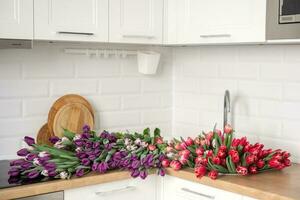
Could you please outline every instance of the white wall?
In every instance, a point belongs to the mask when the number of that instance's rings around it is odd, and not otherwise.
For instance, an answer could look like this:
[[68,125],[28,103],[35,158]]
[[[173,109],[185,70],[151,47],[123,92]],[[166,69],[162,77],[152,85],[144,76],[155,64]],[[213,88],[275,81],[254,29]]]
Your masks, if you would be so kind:
[[[117,59],[89,58],[85,56],[63,54],[62,49],[71,45],[63,45],[37,44],[33,50],[0,50],[0,159],[15,156],[15,152],[21,145],[21,140],[24,135],[35,135],[46,119],[48,110],[56,98],[67,93],[78,93],[90,100],[96,111],[96,129],[121,130],[140,130],[146,126],[155,127],[161,127],[164,135],[197,135],[200,131],[212,129],[216,121],[222,127],[223,105],[223,95],[226,88],[230,90],[233,109],[233,125],[239,136],[246,135],[254,142],[259,141],[264,143],[269,147],[287,149],[292,152],[294,161],[300,162],[300,107],[300,46],[212,46],[194,47],[154,48],[163,53],[162,60],[158,75],[154,76],[146,76],[138,74],[135,58]],[[137,50],[142,47],[129,47]]]
[[236,131],[239,136],[246,135],[252,141],[259,141],[265,143],[267,147],[288,149],[293,155],[293,160],[300,162],[300,50],[300,45],[293,46],[210,46],[182,48],[174,49],[173,55],[174,75],[174,116],[173,133],[176,135],[196,135],[200,133],[200,130],[211,130],[216,122],[221,129],[223,122],[223,97],[225,89],[229,89],[231,93],[232,110],[233,114],[232,119],[232,123]]
[[140,130],[146,127],[160,127],[165,134],[171,134],[172,100],[172,81],[171,50],[160,48],[154,49],[163,53],[158,75],[154,76],[139,75],[135,56],[124,58],[90,58],[83,55],[69,55],[63,53],[63,49],[71,45],[43,44],[38,44],[31,50],[0,50],[0,159],[15,157],[16,151],[20,148],[22,139],[26,135],[35,136],[42,125],[46,122],[48,112],[55,99],[67,93],[75,93],[83,95],[91,102],[96,112],[96,129],[119,130]]

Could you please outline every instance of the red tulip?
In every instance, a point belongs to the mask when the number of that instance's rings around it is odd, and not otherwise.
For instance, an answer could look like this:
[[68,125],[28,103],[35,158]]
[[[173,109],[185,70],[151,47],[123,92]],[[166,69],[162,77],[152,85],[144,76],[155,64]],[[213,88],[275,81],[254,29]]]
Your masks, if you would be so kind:
[[213,157],[212,162],[215,164],[220,165],[221,163],[221,159],[218,157]]
[[283,160],[284,165],[288,167],[289,166],[291,166],[291,161],[287,158]]
[[200,165],[194,169],[194,171],[196,175],[197,178],[201,178],[205,175],[207,171],[205,166],[201,165]]
[[196,157],[195,160],[195,164],[197,165],[201,164],[202,165],[207,166],[208,163],[208,159],[203,157],[202,157],[198,156],[200,157]]
[[176,160],[172,160],[174,161],[171,161],[170,166],[172,169],[176,170],[176,171],[181,169],[182,166],[180,162]]
[[193,143],[194,143],[192,138],[190,137],[188,137],[185,142],[186,145],[189,146],[193,145]]
[[276,153],[271,157],[280,161],[283,159],[283,155],[282,157],[281,153]]
[[187,144],[184,142],[180,143],[181,150],[182,149],[187,149]]
[[264,167],[265,166],[265,162],[262,160],[258,160],[256,164],[256,166],[260,169]]
[[231,157],[233,163],[238,163],[240,160],[239,155],[237,154],[235,154],[232,156]]
[[247,168],[242,166],[238,166],[236,169],[237,173],[243,175],[247,175],[248,173],[248,169]]
[[208,175],[211,179],[215,180],[216,179],[218,175],[218,171],[214,170],[213,170],[209,172]]
[[220,151],[222,151],[226,152],[227,148],[225,145],[221,145],[219,148]]
[[290,157],[290,153],[289,153],[285,151],[283,152],[282,153],[283,158],[286,158]]
[[149,143],[148,148],[150,151],[154,151],[156,148],[156,146],[151,144],[150,145]]
[[220,137],[222,135],[222,131],[218,129],[216,129],[215,131]]
[[196,149],[195,152],[198,156],[200,156],[204,155],[204,151],[206,151],[201,147],[200,147]]
[[245,159],[247,164],[250,165],[256,162],[257,160],[257,156],[252,154],[251,154],[247,156],[246,157]]
[[179,151],[182,150],[180,143],[178,143],[175,145],[175,149]]
[[171,162],[167,159],[164,159],[164,161],[163,159],[161,163],[164,168],[169,167],[170,163]]
[[206,150],[205,153],[206,153],[206,157],[212,157],[213,155],[213,151],[211,150]]
[[179,158],[180,163],[183,165],[187,164],[187,163],[189,156],[190,155],[181,155]]
[[253,174],[257,174],[258,172],[257,167],[255,166],[250,166],[249,169],[249,173]]
[[231,134],[233,132],[233,128],[228,124],[226,125],[225,125],[224,129],[224,133],[229,134]]
[[225,158],[226,156],[226,152],[225,151],[221,151],[219,150],[217,154],[218,157],[221,158]]
[[211,131],[208,133],[207,133],[205,138],[210,141],[211,141],[214,135],[215,134]]
[[183,150],[178,153],[179,155],[183,155],[188,157],[190,155],[190,151],[186,149],[184,150]]
[[158,137],[157,139],[156,137],[156,143],[159,144],[163,144],[163,142],[164,142],[162,137]]
[[234,147],[238,147],[240,143],[240,139],[234,138],[232,141],[231,146]]
[[274,158],[270,159],[268,163],[271,168],[275,168],[279,166],[280,165],[282,164],[276,159],[272,159]]

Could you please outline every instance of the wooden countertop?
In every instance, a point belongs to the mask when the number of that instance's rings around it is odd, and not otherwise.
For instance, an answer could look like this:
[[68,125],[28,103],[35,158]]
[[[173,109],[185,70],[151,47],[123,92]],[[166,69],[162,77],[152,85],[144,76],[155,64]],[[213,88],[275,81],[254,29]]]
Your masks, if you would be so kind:
[[300,164],[292,164],[294,165],[281,171],[271,171],[249,176],[233,176],[231,175],[219,176],[217,180],[212,180],[206,176],[201,179],[197,179],[191,169],[186,169],[178,171],[175,171],[171,169],[167,169],[167,174],[172,176],[199,183],[216,188],[243,195],[252,197],[257,199],[268,200],[300,200]]
[[[294,165],[281,171],[272,171],[250,176],[243,177],[241,176],[221,176],[216,180],[212,180],[208,177],[204,177],[201,179],[197,179],[191,169],[186,169],[178,171],[175,171],[171,169],[167,169],[167,174],[176,177],[195,182],[220,189],[252,197],[257,199],[274,200],[295,200],[300,199],[300,164],[294,164]],[[90,173],[90,174],[80,178],[73,178],[70,180],[57,180],[46,182],[13,187],[12,188],[0,189],[0,200],[12,199],[29,196],[64,190],[73,188],[86,186],[126,179],[130,178],[129,172],[125,171],[112,171],[105,174]]]

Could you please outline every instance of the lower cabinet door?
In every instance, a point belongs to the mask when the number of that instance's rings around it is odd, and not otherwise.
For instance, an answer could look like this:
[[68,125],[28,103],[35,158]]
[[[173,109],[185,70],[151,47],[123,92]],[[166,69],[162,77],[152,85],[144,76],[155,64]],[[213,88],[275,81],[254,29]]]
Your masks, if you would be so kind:
[[124,180],[101,184],[89,186],[67,190],[65,190],[64,195],[64,200],[156,200],[156,188],[157,178],[155,175],[151,175],[144,180],[140,179],[140,178]]
[[200,184],[201,183],[196,183],[173,177],[167,176],[163,179],[163,189],[164,191],[163,196],[163,200],[170,200],[168,199],[177,200],[242,200],[242,196],[237,194],[221,190]]

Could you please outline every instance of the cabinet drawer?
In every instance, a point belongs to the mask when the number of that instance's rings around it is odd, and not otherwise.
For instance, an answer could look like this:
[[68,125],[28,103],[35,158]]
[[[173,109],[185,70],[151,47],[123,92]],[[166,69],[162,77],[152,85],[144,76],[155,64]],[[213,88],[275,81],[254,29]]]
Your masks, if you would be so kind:
[[139,199],[148,200],[156,200],[156,188],[157,176],[148,176],[145,181],[139,178],[112,182],[108,183],[89,186],[78,188],[67,190],[64,193],[64,200],[96,200],[102,199],[100,200],[141,200]]
[[175,200],[242,200],[242,196],[240,195],[210,187],[209,186],[201,185],[200,183],[196,183],[173,177],[168,176],[163,180],[164,190],[164,200],[172,199]]

